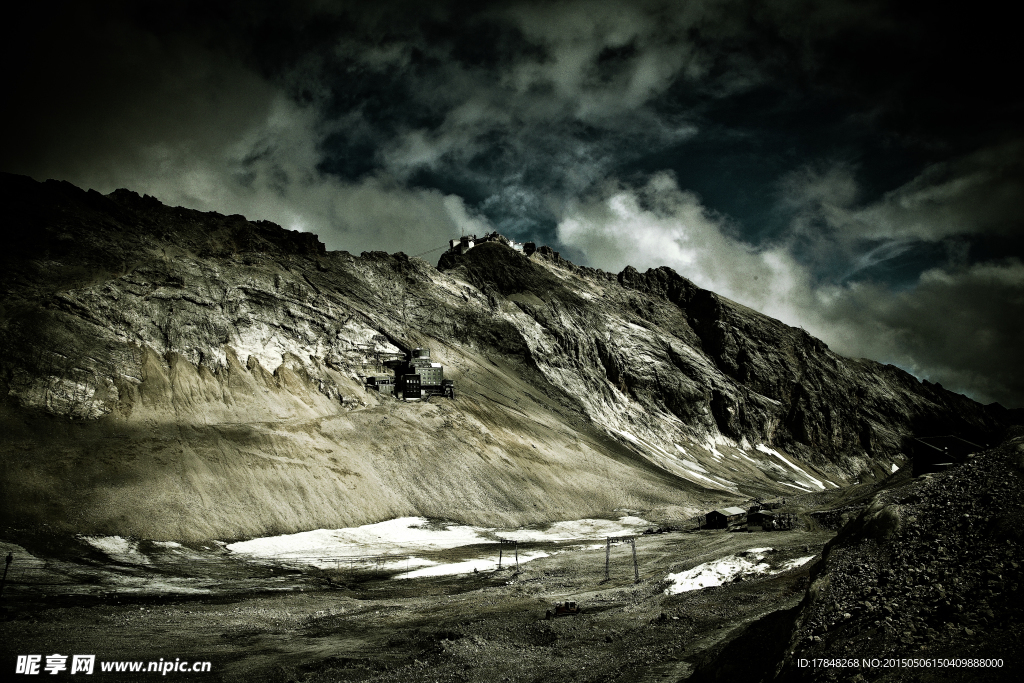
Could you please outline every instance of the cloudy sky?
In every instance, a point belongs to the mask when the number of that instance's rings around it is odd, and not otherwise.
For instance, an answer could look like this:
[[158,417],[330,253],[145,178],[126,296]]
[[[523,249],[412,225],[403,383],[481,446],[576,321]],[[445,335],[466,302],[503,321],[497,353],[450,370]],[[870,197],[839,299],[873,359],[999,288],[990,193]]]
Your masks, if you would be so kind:
[[557,2],[251,2],[37,3],[31,17],[4,25],[5,97],[0,169],[108,192],[123,186],[172,204],[272,220],[286,227],[317,232],[330,249],[429,252],[456,235],[497,230],[511,237],[550,245],[575,262],[614,271],[667,265],[704,287],[808,330],[840,353],[887,362],[985,402],[1024,408],[1024,112],[1015,21],[975,2],[948,13],[932,3],[819,0],[620,0]]

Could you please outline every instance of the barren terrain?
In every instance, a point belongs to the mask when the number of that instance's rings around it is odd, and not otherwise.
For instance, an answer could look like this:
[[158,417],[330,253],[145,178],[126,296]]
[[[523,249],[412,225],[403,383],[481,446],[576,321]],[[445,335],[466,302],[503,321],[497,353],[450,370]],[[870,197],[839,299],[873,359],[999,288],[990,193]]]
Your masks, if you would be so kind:
[[[328,252],[316,237],[262,221],[172,207],[123,189],[105,196],[68,185],[0,174],[0,196],[16,231],[0,258],[0,434],[0,509],[14,527],[181,542],[243,539],[418,516],[509,526],[582,518],[621,508],[670,509],[687,518],[718,500],[808,493],[886,477],[908,461],[902,441],[912,434],[954,429],[984,442],[1013,416],[1003,408],[982,405],[877,362],[842,358],[806,333],[708,292],[668,269],[614,274],[575,266],[544,246],[529,257],[493,240],[435,266],[404,254]],[[383,371],[386,357],[427,346],[456,387],[456,400],[406,406],[366,391],[364,377]]]
[[[775,610],[796,605],[806,588],[808,565],[761,578],[667,596],[667,575],[753,548],[772,547],[765,560],[778,570],[788,560],[817,553],[833,532],[728,533],[722,530],[641,535],[636,544],[641,581],[635,584],[629,545],[613,545],[609,581],[604,578],[604,545],[559,553],[515,567],[507,563],[501,571],[410,579],[393,579],[372,569],[328,570],[226,562],[205,564],[206,585],[214,594],[192,596],[137,592],[67,595],[70,585],[58,590],[22,587],[10,605],[9,619],[0,626],[6,652],[13,654],[94,653],[98,660],[154,661],[177,658],[211,661],[211,674],[168,673],[177,680],[320,681],[393,681],[676,680],[688,675],[694,657],[746,623]],[[545,620],[545,612],[562,600],[577,600],[585,609],[581,615]],[[173,568],[157,565],[148,571],[167,575]],[[448,553],[448,560],[458,560],[458,550]]]

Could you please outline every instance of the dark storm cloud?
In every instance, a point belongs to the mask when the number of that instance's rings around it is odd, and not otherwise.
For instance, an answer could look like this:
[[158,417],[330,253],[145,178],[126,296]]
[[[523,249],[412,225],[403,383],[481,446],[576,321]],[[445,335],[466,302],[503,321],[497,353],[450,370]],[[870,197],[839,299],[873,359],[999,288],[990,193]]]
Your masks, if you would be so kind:
[[364,147],[353,152],[356,164],[373,157],[380,143],[376,127],[357,116],[327,118],[317,104],[331,88],[301,75],[307,52],[281,54],[282,61],[269,68],[265,51],[278,52],[282,35],[304,36],[300,43],[317,50],[326,44],[323,35],[306,35],[317,17],[310,7],[297,6],[277,24],[279,16],[209,5],[181,6],[171,17],[128,4],[118,12],[68,4],[28,25],[33,29],[7,43],[12,62],[22,65],[11,93],[15,106],[4,109],[4,130],[15,131],[4,149],[3,168],[41,178],[60,178],[108,192],[120,186],[151,194],[168,203],[272,219],[287,227],[317,231],[331,248],[406,250],[413,254],[441,243],[454,233],[487,228],[457,198],[429,188],[418,190],[404,187],[385,174],[343,179],[322,170],[331,136],[347,128]]
[[924,272],[913,289],[895,293],[879,285],[867,283],[847,288],[825,311],[832,328],[838,332],[836,343],[857,348],[861,354],[901,366],[924,378],[966,391],[984,401],[997,401],[1009,406],[1019,405],[1024,391],[1024,356],[1020,353],[1024,340],[1024,264],[1018,259],[1007,259],[958,268],[935,269]]
[[[317,232],[331,248],[423,252],[460,233],[500,229],[519,238],[550,243],[583,262],[611,269],[670,265],[702,285],[814,332],[844,353],[890,360],[954,388],[1017,405],[1024,404],[1013,348],[1021,333],[998,314],[1019,302],[1021,242],[1022,150],[1020,90],[982,78],[1013,54],[1012,24],[980,11],[950,13],[908,4],[801,0],[672,2],[652,1],[361,3],[313,1],[293,3],[125,3],[100,9],[70,3],[50,5],[6,36],[6,63],[13,65],[10,106],[4,108],[4,170],[65,179],[106,192],[123,185],[176,204],[250,215]],[[944,331],[965,346],[932,341]],[[943,301],[966,313],[951,317]]]
[[188,35],[156,36],[137,29],[120,14],[94,14],[82,5],[58,5],[56,17],[43,12],[21,24],[9,23],[6,30],[20,35],[6,35],[6,63],[15,66],[4,114],[4,163],[7,168],[52,169],[72,174],[123,174],[126,166],[155,164],[175,146],[200,154],[210,146],[219,147],[237,131],[267,116],[274,93],[270,86],[224,53],[208,49]]
[[[388,178],[465,197],[495,224],[521,231],[551,229],[565,200],[589,190],[635,158],[694,136],[701,100],[740,92],[787,69],[790,62],[815,64],[804,43],[844,28],[877,21],[861,5],[778,2],[756,7],[740,2],[615,2],[473,4],[469,3],[293,3],[284,12],[264,3],[183,3],[167,8],[124,4],[122,11],[96,15],[94,10],[65,4],[28,42],[34,53],[51,56],[28,71],[30,87],[19,99],[33,103],[17,123],[30,133],[9,164],[32,173],[70,176],[108,187],[118,175],[149,181],[155,174],[191,178],[187,186],[160,194],[195,203],[229,200],[261,184],[285,198],[297,183],[357,183],[369,177]],[[674,89],[695,101],[671,113],[648,106]],[[59,96],[37,98],[40,86]],[[222,180],[225,174],[239,186],[237,193]]]
[[785,201],[800,210],[805,220],[819,219],[847,239],[937,241],[950,236],[982,232],[1009,233],[1019,229],[1024,210],[1024,140],[1012,140],[996,146],[981,149],[963,157],[956,157],[926,166],[918,175],[905,184],[887,192],[877,201],[858,207],[860,191],[852,169],[840,164],[824,169],[803,168],[784,178]]

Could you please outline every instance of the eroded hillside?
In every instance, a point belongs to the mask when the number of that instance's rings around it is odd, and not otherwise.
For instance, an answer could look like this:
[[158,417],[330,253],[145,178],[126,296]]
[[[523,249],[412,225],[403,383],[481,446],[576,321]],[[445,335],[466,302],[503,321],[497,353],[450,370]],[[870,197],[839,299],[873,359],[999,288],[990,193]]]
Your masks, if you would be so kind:
[[[498,243],[486,243],[437,267],[401,254],[327,252],[314,236],[243,218],[171,207],[122,189],[105,197],[66,184],[6,175],[1,178],[9,246],[3,261],[0,379],[4,513],[17,526],[47,525],[69,531],[180,539],[243,537],[370,522],[409,514],[491,524],[517,524],[605,514],[616,508],[657,509],[663,516],[688,517],[712,501],[819,490],[889,473],[905,463],[900,441],[907,435],[936,428],[984,436],[1002,427],[1003,415],[888,366],[838,357],[806,334],[698,288],[668,269],[610,274],[574,266],[545,249],[528,258]],[[365,391],[360,376],[376,371],[382,354],[426,345],[457,385],[457,399],[404,404]]]

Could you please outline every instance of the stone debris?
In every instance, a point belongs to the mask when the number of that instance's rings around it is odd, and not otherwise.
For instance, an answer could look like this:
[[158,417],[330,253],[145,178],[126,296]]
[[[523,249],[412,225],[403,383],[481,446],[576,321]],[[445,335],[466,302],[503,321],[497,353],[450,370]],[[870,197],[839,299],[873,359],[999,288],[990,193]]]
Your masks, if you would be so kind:
[[[882,492],[826,546],[823,561],[812,570],[810,588],[794,627],[779,680],[831,680],[827,668],[811,672],[796,665],[799,658],[1003,658],[1003,670],[984,672],[983,680],[1004,680],[1017,675],[1024,660],[1024,572],[1024,471],[1011,455],[1024,437],[1018,437],[945,472],[916,478],[903,486]],[[866,680],[902,680],[895,672],[863,671]],[[931,680],[962,680],[952,671],[930,672]]]

